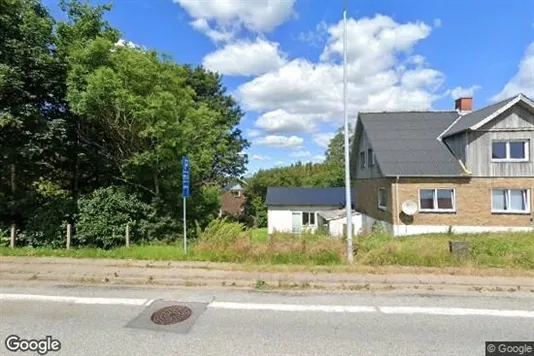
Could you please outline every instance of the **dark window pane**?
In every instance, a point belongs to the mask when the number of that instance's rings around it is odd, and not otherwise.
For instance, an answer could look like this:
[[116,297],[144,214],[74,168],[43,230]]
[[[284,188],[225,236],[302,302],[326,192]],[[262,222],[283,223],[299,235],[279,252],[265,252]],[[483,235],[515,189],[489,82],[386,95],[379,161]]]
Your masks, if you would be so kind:
[[420,190],[420,203],[421,209],[434,209],[434,190],[430,190],[422,189],[424,190]]
[[374,164],[374,160],[373,151],[372,149],[368,149],[368,158],[369,166],[373,166]]
[[365,161],[366,157],[365,152],[361,152],[360,155],[360,166],[361,168],[365,168],[366,161],[365,163]]
[[309,213],[303,212],[302,215],[302,221],[303,225],[308,225],[309,223]]
[[493,142],[492,145],[492,158],[495,159],[506,159],[506,142]]
[[313,213],[309,213],[310,226],[311,225],[315,225],[315,214]]
[[441,189],[437,191],[438,207],[438,209],[453,209],[453,190],[447,189]]
[[387,200],[386,193],[385,189],[379,189],[379,206],[384,207],[387,205]]
[[513,159],[524,159],[526,158],[525,151],[525,143],[523,142],[511,142],[509,143],[510,147],[510,158]]

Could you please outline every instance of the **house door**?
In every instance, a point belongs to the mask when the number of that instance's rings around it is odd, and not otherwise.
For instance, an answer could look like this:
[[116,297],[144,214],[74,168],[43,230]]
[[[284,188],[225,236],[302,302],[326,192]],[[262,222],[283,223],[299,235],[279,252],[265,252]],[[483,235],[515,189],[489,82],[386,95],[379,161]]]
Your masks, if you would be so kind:
[[302,229],[302,218],[301,213],[297,212],[293,212],[292,215],[292,232],[295,233],[300,233]]

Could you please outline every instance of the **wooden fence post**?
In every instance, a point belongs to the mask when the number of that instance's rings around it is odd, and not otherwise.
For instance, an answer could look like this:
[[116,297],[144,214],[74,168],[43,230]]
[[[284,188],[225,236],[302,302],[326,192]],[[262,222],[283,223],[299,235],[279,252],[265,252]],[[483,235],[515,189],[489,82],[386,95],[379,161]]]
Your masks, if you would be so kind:
[[14,249],[15,248],[16,232],[16,225],[14,222],[11,226],[10,243],[10,248]]
[[67,233],[66,237],[67,237],[66,245],[66,249],[70,249],[71,243],[71,232],[72,226],[69,222],[69,224],[67,224]]
[[128,222],[126,225],[125,241],[126,239],[126,247],[129,247],[130,243],[130,227]]

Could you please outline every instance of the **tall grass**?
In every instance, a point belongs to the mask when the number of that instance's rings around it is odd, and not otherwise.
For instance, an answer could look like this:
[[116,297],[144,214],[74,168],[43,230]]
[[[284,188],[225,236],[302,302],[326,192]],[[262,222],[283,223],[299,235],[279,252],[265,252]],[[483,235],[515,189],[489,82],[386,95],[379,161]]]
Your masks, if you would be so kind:
[[[265,229],[247,229],[240,223],[223,220],[214,220],[206,229],[197,231],[199,237],[197,241],[192,241],[186,255],[180,245],[152,245],[104,250],[83,248],[70,250],[39,248],[18,248],[13,250],[5,247],[0,247],[0,255],[53,256],[63,256],[97,258],[126,258],[150,260],[186,260],[264,264],[332,265],[345,263],[346,247],[343,240],[316,234],[305,233],[301,235],[276,233],[268,237]],[[534,270],[534,235],[530,233],[515,233],[460,235],[436,234],[396,238],[378,232],[374,234],[355,236],[355,260],[358,265],[381,266],[391,265],[437,267],[462,266],[512,268]],[[471,246],[470,256],[466,258],[456,257],[449,252],[448,245],[449,240],[460,240],[468,242]]]
[[198,231],[199,240],[194,252],[204,259],[214,261],[260,263],[269,264],[312,264],[316,265],[339,264],[345,261],[342,254],[343,246],[342,241],[327,239],[319,235],[309,234],[298,235],[274,233],[268,240],[266,231],[260,232],[246,229],[242,224],[221,220],[212,222],[204,231]]

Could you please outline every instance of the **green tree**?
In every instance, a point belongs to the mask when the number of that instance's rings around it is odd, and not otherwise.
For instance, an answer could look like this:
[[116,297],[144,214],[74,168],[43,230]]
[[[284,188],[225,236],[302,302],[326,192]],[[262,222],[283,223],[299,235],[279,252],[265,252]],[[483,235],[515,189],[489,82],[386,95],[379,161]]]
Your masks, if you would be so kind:
[[6,198],[0,202],[0,210],[5,220],[21,224],[27,216],[31,215],[31,210],[35,202],[34,182],[41,177],[51,175],[55,169],[46,163],[54,150],[51,146],[61,137],[62,123],[58,108],[61,100],[60,87],[55,79],[61,71],[61,66],[55,55],[55,40],[53,31],[54,21],[38,0],[0,0],[0,31],[2,38],[0,45],[0,164],[2,168],[0,176],[0,190]]

